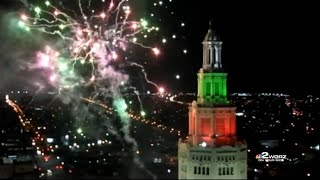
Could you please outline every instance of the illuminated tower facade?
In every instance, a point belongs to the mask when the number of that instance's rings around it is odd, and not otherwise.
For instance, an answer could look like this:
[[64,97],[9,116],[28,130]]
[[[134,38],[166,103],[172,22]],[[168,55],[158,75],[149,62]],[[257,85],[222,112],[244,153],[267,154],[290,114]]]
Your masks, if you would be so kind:
[[193,101],[189,107],[189,134],[186,140],[179,139],[178,150],[179,167],[178,172],[179,179],[247,179],[247,146],[245,142],[241,142],[237,140],[236,131],[236,107],[229,103],[227,96],[227,76],[222,67],[221,55],[222,41],[219,40],[210,23],[210,27],[203,42],[203,65],[198,74],[198,90],[197,101]]

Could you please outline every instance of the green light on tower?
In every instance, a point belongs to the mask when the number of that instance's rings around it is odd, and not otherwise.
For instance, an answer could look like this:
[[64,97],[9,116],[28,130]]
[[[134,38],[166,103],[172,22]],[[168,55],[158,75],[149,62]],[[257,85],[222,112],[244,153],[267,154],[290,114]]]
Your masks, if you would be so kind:
[[145,117],[144,116],[147,114],[143,111],[141,111],[141,116]]
[[204,100],[204,103],[209,104],[226,104],[228,103],[227,98],[227,73],[217,72],[212,72],[210,73],[199,73],[198,76],[198,97],[199,97]]
[[44,3],[48,6],[51,4],[49,3],[51,2],[47,1]]

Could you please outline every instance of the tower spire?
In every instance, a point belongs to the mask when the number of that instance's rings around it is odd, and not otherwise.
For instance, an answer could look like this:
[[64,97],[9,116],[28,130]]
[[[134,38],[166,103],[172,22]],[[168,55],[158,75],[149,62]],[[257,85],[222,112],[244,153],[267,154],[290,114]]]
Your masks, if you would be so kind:
[[212,21],[210,19],[209,24],[209,28],[207,33],[203,41],[203,68],[206,72],[207,71],[211,72],[215,70],[217,71],[221,71],[222,69],[221,54],[221,50],[222,42],[218,40],[218,36],[217,36],[215,31],[214,30]]
[[209,20],[209,31],[210,29],[213,30],[213,24],[212,20]]

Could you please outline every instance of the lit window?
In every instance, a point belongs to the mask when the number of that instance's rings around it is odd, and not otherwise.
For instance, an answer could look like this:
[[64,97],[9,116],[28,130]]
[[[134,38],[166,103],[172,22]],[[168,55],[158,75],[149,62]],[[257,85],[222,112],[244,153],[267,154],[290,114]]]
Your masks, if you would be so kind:
[[214,85],[215,92],[215,96],[218,96],[219,94],[219,83],[217,82],[215,82],[215,87]]
[[210,96],[211,94],[211,83],[210,82],[206,82],[206,96]]

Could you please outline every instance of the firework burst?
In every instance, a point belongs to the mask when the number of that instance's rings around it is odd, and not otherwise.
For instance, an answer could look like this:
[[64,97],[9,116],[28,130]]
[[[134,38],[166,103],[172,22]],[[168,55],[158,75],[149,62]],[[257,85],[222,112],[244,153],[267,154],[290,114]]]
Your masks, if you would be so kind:
[[[126,142],[132,145],[134,152],[138,151],[137,143],[130,135],[130,117],[127,111],[127,107],[125,99],[123,98],[121,89],[129,81],[129,76],[114,66],[114,63],[128,61],[124,57],[128,48],[131,44],[140,46],[148,49],[156,56],[160,56],[160,50],[156,47],[150,47],[138,42],[137,41],[136,35],[144,31],[158,31],[158,28],[154,27],[149,28],[149,24],[144,18],[137,21],[131,20],[130,15],[132,11],[127,0],[115,1],[117,0],[101,1],[101,10],[91,9],[91,1],[85,1],[77,0],[77,8],[68,11],[61,3],[56,6],[48,0],[39,6],[28,4],[27,5],[32,12],[21,14],[18,26],[25,31],[37,31],[55,38],[55,42],[50,45],[45,45],[43,49],[36,53],[35,61],[32,65],[32,69],[40,70],[44,73],[49,83],[60,91],[60,97],[67,103],[78,107],[81,102],[80,97],[89,96],[93,99],[103,96],[103,100],[111,100],[121,120],[122,126],[119,131],[124,135],[123,137]],[[141,67],[142,71],[147,82],[155,86],[159,89],[156,84],[148,80],[145,72],[143,66],[135,62],[127,63],[127,64]],[[134,153],[134,162],[143,167],[136,153]]]

